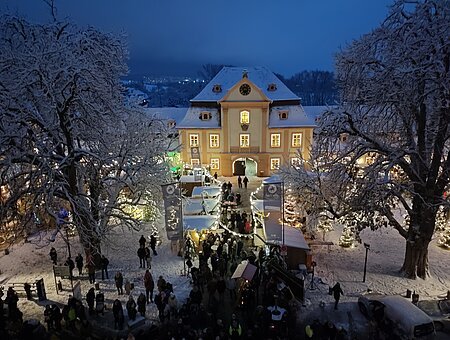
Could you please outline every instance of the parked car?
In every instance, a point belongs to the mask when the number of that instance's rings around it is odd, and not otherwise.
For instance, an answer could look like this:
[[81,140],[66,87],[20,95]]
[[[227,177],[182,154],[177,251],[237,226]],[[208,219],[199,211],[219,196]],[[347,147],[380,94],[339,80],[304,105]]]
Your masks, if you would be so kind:
[[392,335],[397,339],[432,339],[435,335],[435,328],[432,319],[423,311],[407,299],[401,296],[391,296],[375,294],[369,294],[358,297],[358,306],[362,314],[366,316],[369,320],[374,320],[379,328],[387,334]]
[[418,302],[416,305],[428,315],[430,316],[434,323],[436,331],[441,331],[445,332],[450,333],[450,300],[446,299],[447,300],[423,300]]

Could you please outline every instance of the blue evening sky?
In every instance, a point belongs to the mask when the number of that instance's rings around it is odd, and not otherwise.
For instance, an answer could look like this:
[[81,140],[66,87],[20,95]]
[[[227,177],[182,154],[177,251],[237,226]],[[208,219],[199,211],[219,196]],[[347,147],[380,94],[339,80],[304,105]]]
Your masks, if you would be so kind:
[[[56,0],[58,20],[70,19],[80,25],[89,25],[108,32],[126,33],[130,51],[131,71],[159,74],[195,74],[203,64],[224,64],[238,66],[266,66],[273,71],[288,77],[303,70],[334,70],[334,54],[353,40],[379,26],[387,15],[389,6],[395,0],[187,0]],[[32,21],[44,22],[50,20],[48,6],[41,0],[1,0],[0,7],[1,13],[18,14]]]

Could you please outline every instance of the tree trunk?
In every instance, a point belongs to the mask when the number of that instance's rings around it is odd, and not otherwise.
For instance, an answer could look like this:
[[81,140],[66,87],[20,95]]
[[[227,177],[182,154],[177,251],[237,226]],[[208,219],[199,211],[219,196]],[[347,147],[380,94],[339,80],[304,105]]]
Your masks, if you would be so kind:
[[409,278],[414,279],[418,277],[425,279],[429,277],[428,256],[428,249],[429,241],[423,239],[419,239],[414,242],[407,240],[406,245],[405,257],[403,265],[401,271],[405,273],[405,276]]

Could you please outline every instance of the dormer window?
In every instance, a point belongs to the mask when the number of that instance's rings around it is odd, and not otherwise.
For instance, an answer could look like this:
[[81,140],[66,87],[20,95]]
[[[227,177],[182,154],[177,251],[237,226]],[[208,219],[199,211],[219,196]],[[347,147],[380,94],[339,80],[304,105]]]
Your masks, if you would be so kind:
[[270,91],[276,91],[277,89],[277,85],[275,83],[271,83],[270,85],[269,83],[267,90]]
[[215,93],[219,93],[223,90],[222,89],[220,84],[215,84],[213,87],[212,91]]
[[280,110],[279,115],[280,120],[284,120],[288,119],[288,111],[281,111]]
[[200,115],[200,120],[207,121],[205,120],[210,120],[211,118],[211,113],[209,112],[201,112]]

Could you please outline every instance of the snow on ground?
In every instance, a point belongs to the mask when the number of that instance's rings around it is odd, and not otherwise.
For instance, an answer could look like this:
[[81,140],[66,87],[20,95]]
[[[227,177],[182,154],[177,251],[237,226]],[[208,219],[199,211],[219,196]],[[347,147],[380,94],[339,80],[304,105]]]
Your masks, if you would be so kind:
[[[54,243],[47,243],[48,235],[41,236],[41,240],[33,238],[31,243],[20,243],[10,248],[10,255],[4,255],[3,251],[0,259],[0,285],[5,285],[5,292],[8,287],[8,283],[17,282],[33,282],[43,277],[48,301],[38,302],[37,298],[32,301],[28,301],[24,298],[19,299],[19,308],[24,314],[24,319],[35,318],[43,322],[43,312],[45,304],[57,302],[65,305],[70,294],[70,280],[62,280],[64,290],[61,294],[56,294],[55,283],[52,270],[52,263],[48,254],[52,246],[56,248],[58,255],[58,264],[63,263],[68,255],[67,245],[59,235]],[[118,298],[125,304],[129,296],[124,295],[118,296],[114,281],[115,271],[121,271],[124,277],[124,283],[127,278],[136,285],[131,294],[136,298],[142,292],[146,293],[142,282],[145,270],[139,268],[139,260],[137,256],[140,235],[150,236],[150,228],[148,227],[139,232],[114,228],[107,245],[102,246],[103,254],[110,260],[109,269],[109,279],[101,281],[101,272],[97,270],[96,277],[105,296],[105,299],[110,308],[113,301]],[[171,253],[170,243],[165,237],[165,233],[161,231],[160,236],[162,242],[157,248],[158,255],[153,257],[151,270],[155,283],[160,275],[173,285],[175,294],[180,301],[185,301],[190,291],[189,277],[182,276],[183,264],[182,258]],[[79,251],[85,256],[76,237],[70,238],[71,252],[73,259]],[[84,270],[81,281],[82,296],[84,297],[91,286]],[[147,308],[147,318],[152,319],[157,319],[157,312],[155,304],[149,304]],[[78,278],[78,270],[74,268],[74,285]],[[159,224],[162,228],[164,222],[160,220]]]
[[420,279],[412,280],[404,277],[398,272],[403,263],[405,248],[405,240],[393,228],[384,228],[376,231],[364,230],[361,234],[362,241],[371,245],[368,253],[366,283],[362,283],[365,255],[365,249],[363,244],[356,243],[354,248],[342,248],[338,244],[342,229],[335,225],[335,230],[326,235],[326,240],[334,243],[329,252],[326,246],[312,246],[313,259],[317,264],[315,271],[315,277],[320,279],[327,284],[318,284],[319,290],[309,290],[310,282],[305,281],[306,297],[312,305],[317,306],[321,300],[330,303],[334,301],[332,296],[327,295],[328,286],[340,282],[345,295],[341,297],[341,301],[356,301],[358,296],[370,290],[384,294],[396,294],[405,295],[408,289],[417,293],[421,299],[435,299],[446,294],[447,290],[450,290],[450,252],[436,246],[436,240],[432,240],[429,246],[429,261],[431,277],[425,280]]
[[[398,273],[404,257],[405,241],[395,230],[387,228],[375,231],[363,231],[361,235],[362,241],[371,245],[368,255],[366,283],[362,283],[365,253],[365,248],[361,243],[352,248],[342,248],[337,244],[342,230],[336,225],[335,230],[326,235],[326,240],[334,242],[329,252],[326,246],[312,246],[313,259],[317,264],[315,271],[315,278],[321,280],[326,284],[317,283],[318,289],[310,290],[311,274],[305,280],[305,294],[306,300],[300,311],[300,317],[310,315],[317,310],[349,330],[347,311],[352,312],[354,317],[360,317],[354,303],[359,295],[365,293],[368,289],[385,294],[398,294],[405,295],[407,288],[420,294],[420,299],[433,298],[444,295],[450,288],[450,252],[438,247],[434,239],[429,245],[429,260],[432,276],[426,280],[419,279],[415,280],[406,279]],[[41,303],[20,298],[19,307],[24,313],[24,318],[35,318],[43,320],[43,306],[50,302],[66,303],[69,293],[70,281],[63,280],[65,291],[61,294],[56,294],[51,262],[48,254],[52,245],[57,249],[60,263],[64,262],[67,256],[67,246],[59,235],[54,243],[43,242],[39,248],[33,243],[21,243],[12,247],[9,255],[0,254],[0,285],[8,286],[8,282],[32,282],[43,277],[49,301]],[[115,272],[119,270],[124,274],[124,278],[135,283],[136,288],[133,294],[136,298],[143,290],[143,276],[145,271],[139,268],[139,261],[136,253],[139,245],[138,241],[141,234],[150,235],[150,226],[140,232],[119,229],[114,229],[108,244],[103,246],[103,252],[110,261],[109,270],[109,280],[101,281],[101,273],[97,271],[97,277],[108,304],[118,297],[113,280]],[[153,257],[152,272],[155,282],[160,275],[173,284],[175,293],[180,301],[184,301],[190,292],[189,278],[182,276],[183,262],[181,258],[172,253],[163,228],[164,223],[161,219],[159,226],[162,243],[158,248],[158,255]],[[339,314],[332,311],[333,296],[328,295],[328,285],[333,285],[336,281],[340,282],[345,295],[341,299]],[[71,237],[72,257],[82,250],[76,237]],[[83,298],[91,286],[88,282],[87,275],[83,274],[81,282]],[[155,305],[151,303],[147,310],[147,318],[156,319],[157,312]],[[260,179],[253,178],[249,187],[249,192],[258,187]],[[327,305],[320,311],[319,304],[322,300]],[[119,298],[124,304],[128,297],[123,295]],[[235,185],[235,178],[230,181]],[[44,240],[50,236],[44,235]]]

